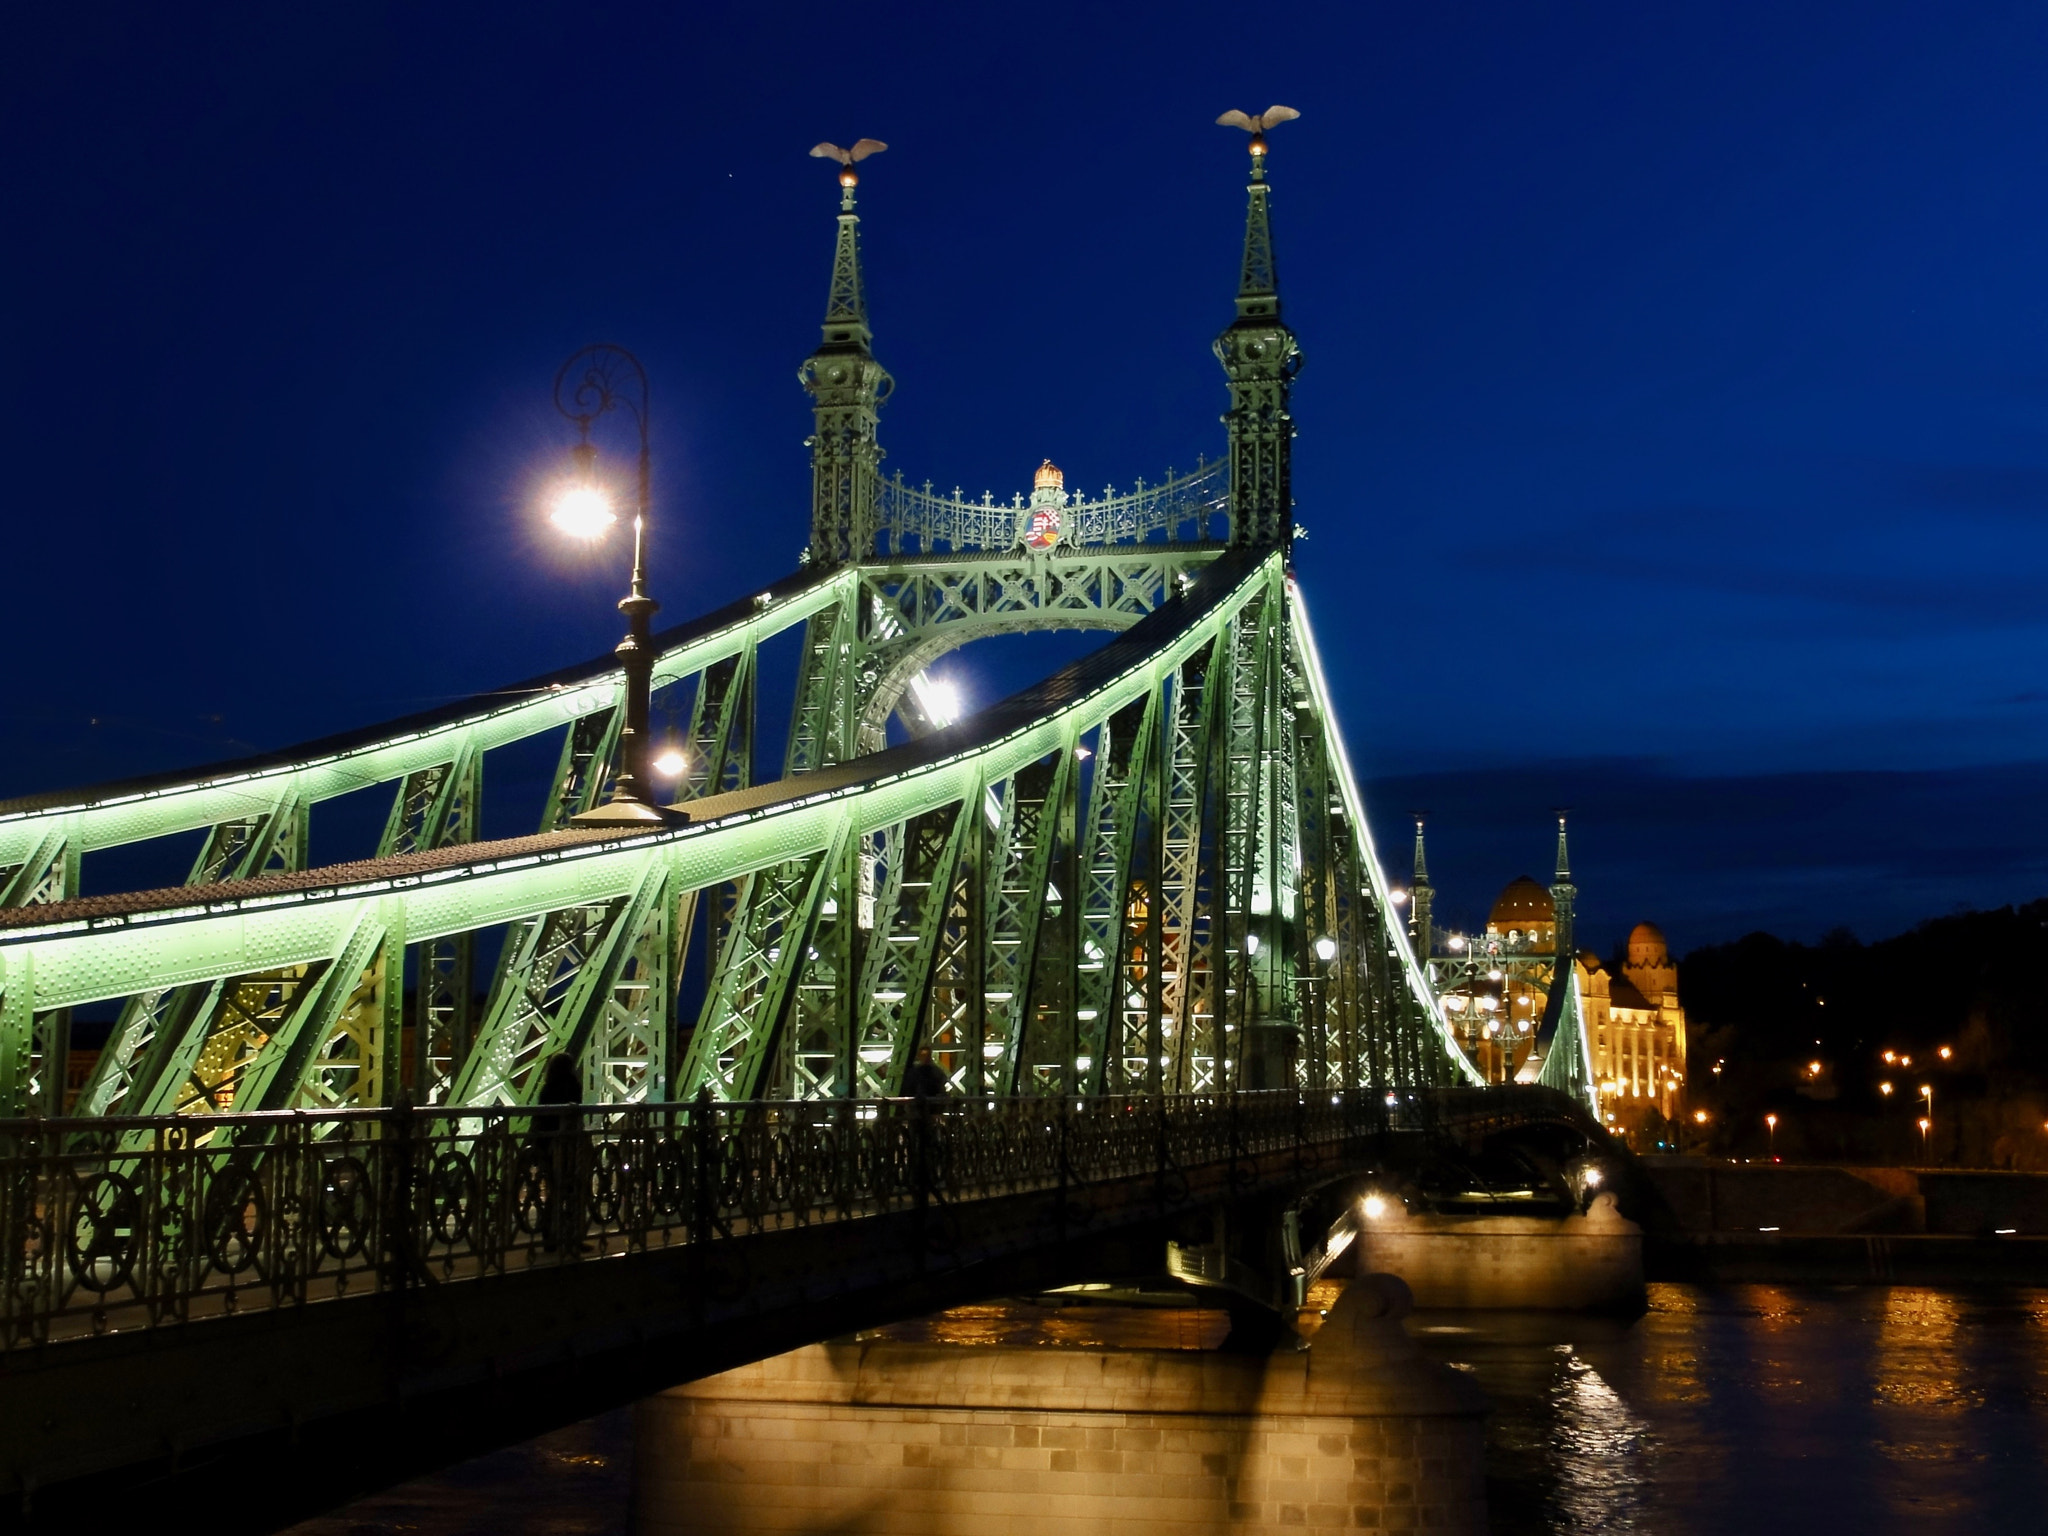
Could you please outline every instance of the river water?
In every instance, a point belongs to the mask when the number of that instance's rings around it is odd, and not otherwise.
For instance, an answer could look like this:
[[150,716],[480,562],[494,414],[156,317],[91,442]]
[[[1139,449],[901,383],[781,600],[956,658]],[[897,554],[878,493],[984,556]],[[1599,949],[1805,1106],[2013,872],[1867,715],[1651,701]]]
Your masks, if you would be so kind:
[[[1975,1536],[2037,1536],[2048,1531],[2048,1290],[1652,1285],[1648,1313],[1629,1324],[1559,1314],[1419,1313],[1410,1325],[1429,1353],[1474,1374],[1496,1407],[1488,1429],[1489,1497],[1495,1536],[1814,1536],[1962,1532]],[[628,1416],[618,1413],[407,1485],[292,1530],[300,1536],[627,1536],[631,1446]]]
[[1495,1536],[1576,1536],[1592,1532],[1679,1536],[1902,1536],[1906,1533],[1967,1532],[1977,1536],[2035,1536],[2048,1531],[2048,1291],[1652,1285],[1648,1313],[1627,1325],[1553,1314],[1418,1314],[1411,1326],[1433,1355],[1473,1371],[1496,1407],[1488,1432],[1489,1500]]

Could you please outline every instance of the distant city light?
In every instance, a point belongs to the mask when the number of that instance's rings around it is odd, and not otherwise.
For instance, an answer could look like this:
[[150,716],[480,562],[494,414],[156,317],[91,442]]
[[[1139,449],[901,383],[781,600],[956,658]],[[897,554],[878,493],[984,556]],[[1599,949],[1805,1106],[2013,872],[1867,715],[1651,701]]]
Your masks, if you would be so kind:
[[1941,1059],[1945,1061],[1951,1059],[1952,1055],[1952,1051],[1951,1047],[1945,1045],[1939,1048],[1938,1054]]
[[577,483],[564,488],[557,496],[550,514],[550,521],[563,533],[580,540],[592,540],[602,535],[616,520],[609,498],[599,487],[585,483]]
[[1702,1109],[1695,1111],[1694,1116],[1696,1123],[1700,1124],[1704,1124],[1709,1120],[1708,1112]]
[[1893,1084],[1887,1080],[1879,1084],[1879,1090],[1881,1094],[1888,1097],[1893,1093]]

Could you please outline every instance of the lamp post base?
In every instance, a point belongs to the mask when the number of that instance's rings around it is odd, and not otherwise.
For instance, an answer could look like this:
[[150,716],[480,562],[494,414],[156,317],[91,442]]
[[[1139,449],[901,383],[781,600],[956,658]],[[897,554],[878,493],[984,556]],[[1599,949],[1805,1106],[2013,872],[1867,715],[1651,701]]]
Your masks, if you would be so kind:
[[692,818],[686,811],[634,801],[615,801],[572,815],[568,822],[569,827],[626,830],[650,830],[663,827],[677,827],[690,824]]

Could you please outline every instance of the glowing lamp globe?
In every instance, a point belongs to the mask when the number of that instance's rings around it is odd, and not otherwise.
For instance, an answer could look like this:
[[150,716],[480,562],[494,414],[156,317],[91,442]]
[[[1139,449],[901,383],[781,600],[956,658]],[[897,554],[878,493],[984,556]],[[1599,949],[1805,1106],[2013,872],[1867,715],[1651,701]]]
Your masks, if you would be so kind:
[[617,519],[609,500],[603,491],[592,485],[578,484],[566,488],[556,499],[550,513],[550,520],[555,527],[572,538],[590,540],[600,537]]

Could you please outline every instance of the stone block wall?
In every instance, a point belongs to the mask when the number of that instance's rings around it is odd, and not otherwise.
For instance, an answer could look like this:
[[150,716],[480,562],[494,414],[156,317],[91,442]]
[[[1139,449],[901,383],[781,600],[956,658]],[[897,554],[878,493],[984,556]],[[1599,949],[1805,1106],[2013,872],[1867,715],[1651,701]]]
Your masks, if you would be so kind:
[[1427,1308],[1544,1309],[1627,1312],[1641,1307],[1645,1294],[1641,1228],[1620,1215],[1612,1194],[1600,1194],[1584,1216],[1547,1217],[1438,1215],[1408,1212],[1398,1199],[1387,1198],[1380,1215],[1364,1220],[1355,1247],[1359,1266],[1400,1276],[1412,1290],[1416,1304]]
[[1169,1536],[1199,1532],[1424,1531],[1483,1536],[1482,1400],[1468,1379],[1421,1358],[1398,1325],[1406,1291],[1383,1281],[1349,1288],[1310,1349],[1261,1358],[1197,1351],[872,1344],[817,1346],[670,1391],[641,1405],[638,1424],[639,1529],[648,1536],[839,1532],[881,1536]]

